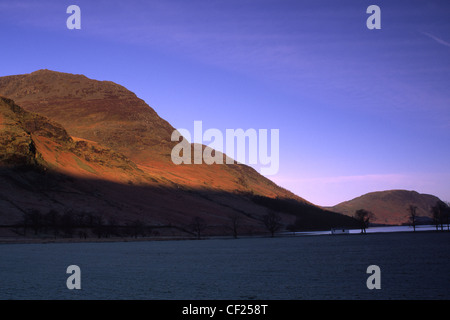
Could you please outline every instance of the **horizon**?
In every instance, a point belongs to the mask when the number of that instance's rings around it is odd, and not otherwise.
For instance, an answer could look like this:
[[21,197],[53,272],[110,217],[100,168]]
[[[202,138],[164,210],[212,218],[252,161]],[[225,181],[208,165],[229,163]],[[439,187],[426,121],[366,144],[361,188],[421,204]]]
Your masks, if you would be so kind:
[[81,30],[67,30],[65,23],[69,15],[65,11],[68,5],[49,0],[38,4],[28,0],[0,4],[0,11],[5,13],[5,19],[0,24],[8,51],[4,49],[0,76],[30,73],[42,69],[84,75],[91,79],[112,81],[135,93],[175,128],[192,128],[195,121],[202,120],[205,128],[232,129],[280,129],[280,170],[276,176],[266,176],[278,185],[319,206],[332,206],[370,192],[390,190],[410,190],[439,197],[443,201],[450,201],[449,177],[450,105],[449,81],[450,25],[445,13],[450,5],[442,1],[408,2],[407,11],[402,5],[380,0],[382,30],[367,30],[365,22],[369,16],[365,11],[368,5],[349,0],[338,4],[329,0],[314,4],[289,1],[263,1],[254,6],[254,1],[201,2],[196,0],[188,5],[180,1],[153,1],[149,3],[130,1],[125,4],[115,1],[77,1],[82,17]]

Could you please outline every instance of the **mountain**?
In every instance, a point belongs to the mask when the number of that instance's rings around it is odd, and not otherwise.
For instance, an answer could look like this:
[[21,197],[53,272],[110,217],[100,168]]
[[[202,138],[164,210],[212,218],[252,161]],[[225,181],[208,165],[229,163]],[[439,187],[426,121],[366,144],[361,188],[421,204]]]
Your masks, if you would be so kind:
[[179,142],[171,142],[171,136],[174,128],[166,121],[159,117],[153,109],[129,90],[113,82],[92,80],[82,75],[76,75],[45,70],[40,70],[29,74],[0,77],[0,94],[13,100],[25,110],[40,114],[61,124],[71,136],[98,143],[124,155],[138,165],[140,169],[160,180],[169,180],[178,185],[188,188],[249,192],[272,197],[292,198],[302,202],[308,202],[260,175],[250,167],[239,165],[174,165],[171,160],[171,150]]
[[409,217],[407,209],[411,205],[417,206],[417,215],[425,222],[430,222],[431,214],[431,207],[436,205],[440,199],[432,195],[426,194],[421,194],[415,191],[399,190],[390,190],[368,193],[359,197],[349,200],[328,208],[330,210],[348,215],[352,217],[357,209],[364,209],[370,211],[374,214],[375,218],[372,222],[378,224],[399,225],[408,223]]
[[104,224],[127,226],[139,224],[150,226],[160,234],[188,234],[194,217],[200,217],[208,226],[206,234],[229,234],[231,217],[239,217],[240,233],[264,233],[263,218],[268,212],[278,212],[283,226],[298,229],[327,229],[334,226],[353,225],[354,219],[318,207],[267,179],[250,167],[241,164],[219,165],[174,165],[170,157],[171,150],[176,143],[170,140],[174,128],[142,100],[125,88],[112,82],[92,80],[84,76],[44,70],[40,70],[30,74],[0,77],[0,136],[0,226],[24,223],[24,216],[29,217],[31,212],[43,214],[58,213],[72,219],[89,219],[92,227],[93,217]]
[[60,123],[69,131],[71,135],[100,143],[126,155],[132,155],[133,160],[141,160],[137,162],[145,162],[149,159],[157,159],[170,156],[170,151],[173,145],[170,138],[174,128],[168,123],[157,115],[155,111],[133,93],[121,86],[109,81],[97,81],[89,79],[82,75],[76,75],[45,70],[40,70],[29,74],[4,77],[0,78],[0,94],[13,100],[27,111],[38,113]]

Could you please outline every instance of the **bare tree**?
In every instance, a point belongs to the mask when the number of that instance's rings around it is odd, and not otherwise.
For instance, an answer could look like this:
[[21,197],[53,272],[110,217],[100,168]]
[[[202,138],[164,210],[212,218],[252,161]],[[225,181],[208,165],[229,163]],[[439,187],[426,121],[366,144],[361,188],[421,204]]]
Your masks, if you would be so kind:
[[118,224],[116,220],[112,217],[110,217],[107,221],[105,228],[106,237],[108,238],[110,236],[118,236],[119,234]]
[[280,220],[281,222],[281,217],[277,212],[273,211],[269,211],[269,213],[264,216],[263,217],[263,223],[267,229],[271,234],[271,237],[274,237],[275,232],[279,230],[282,225],[281,226]]
[[431,211],[433,223],[435,225],[436,229],[436,231],[438,231],[440,219],[440,211],[438,205],[436,205],[431,207]]
[[132,234],[136,239],[140,233],[141,236],[145,236],[145,223],[142,221],[138,219],[136,219],[130,225]]
[[207,227],[205,220],[197,216],[193,218],[190,226],[193,231],[197,236],[197,239],[200,239],[203,232]]
[[447,226],[447,231],[450,231],[450,202],[446,201],[444,201],[444,218],[446,222]]
[[361,233],[366,233],[366,229],[369,226],[370,222],[374,217],[373,213],[367,210],[363,209],[360,209],[355,212],[354,217],[359,223],[361,228]]
[[27,231],[30,226],[31,228],[31,219],[30,214],[31,213],[28,212],[24,213],[22,219],[23,233],[26,237],[27,234]]
[[32,209],[28,214],[25,219],[30,225],[33,230],[35,235],[36,235],[40,232],[43,225],[43,216],[39,210],[35,209]]
[[79,227],[84,228],[90,225],[89,224],[88,218],[89,220],[87,213],[83,212],[77,212],[74,218],[75,220],[75,224]]
[[92,215],[89,217],[91,221],[90,222],[92,225],[92,232],[99,238],[100,238],[104,235],[105,223],[103,216],[99,215]]
[[238,233],[238,229],[240,225],[240,216],[238,213],[234,213],[230,215],[229,216],[230,222],[230,226],[233,233],[233,236],[236,240]]
[[75,225],[74,214],[73,210],[67,210],[61,217],[60,222],[61,220],[61,228],[65,235],[66,236],[71,238],[73,235],[75,229]]
[[446,202],[442,201],[439,201],[438,204],[440,210],[441,220],[441,228],[442,232],[444,229],[444,224],[447,224],[447,228],[449,231],[449,226],[448,228],[449,222],[449,214],[450,209]]
[[407,210],[409,214],[409,220],[411,224],[413,227],[414,232],[416,231],[417,215],[417,206],[411,205],[410,204]]
[[448,205],[444,202],[442,201],[438,201],[435,206],[432,207],[431,210],[433,222],[436,226],[436,230],[438,230],[440,225],[441,231],[445,230],[444,229],[444,221],[446,221],[448,226],[449,222],[449,213],[450,209]]
[[61,218],[59,214],[56,210],[52,209],[44,216],[45,222],[48,228],[53,231],[53,234],[55,238],[58,236],[60,224],[61,224]]

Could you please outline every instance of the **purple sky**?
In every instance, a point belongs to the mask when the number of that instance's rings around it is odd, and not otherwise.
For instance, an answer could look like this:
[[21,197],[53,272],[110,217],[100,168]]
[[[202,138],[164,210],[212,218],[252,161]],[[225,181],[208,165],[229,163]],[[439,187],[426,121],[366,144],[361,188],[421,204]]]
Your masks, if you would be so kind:
[[[143,99],[175,127],[192,129],[194,120],[202,120],[204,128],[280,129],[280,171],[269,179],[318,205],[333,205],[368,192],[390,189],[404,189],[433,194],[444,200],[450,200],[450,13],[449,1],[344,1],[226,0],[93,1],[0,1],[0,33],[3,45],[0,62],[0,76],[27,73],[44,68],[58,71],[82,74],[94,79],[114,81],[125,86]],[[81,30],[67,30],[66,25],[66,9],[71,3],[81,7]],[[366,25],[366,7],[376,3],[381,9],[381,30],[367,30]]]

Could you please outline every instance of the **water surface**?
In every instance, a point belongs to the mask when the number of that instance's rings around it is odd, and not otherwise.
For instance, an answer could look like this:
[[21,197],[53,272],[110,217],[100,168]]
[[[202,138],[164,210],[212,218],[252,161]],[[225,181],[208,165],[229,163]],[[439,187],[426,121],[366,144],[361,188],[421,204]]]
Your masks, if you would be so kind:
[[[202,240],[98,243],[5,244],[0,245],[0,299],[215,299],[403,299],[449,299],[450,271],[450,232],[427,232],[401,233],[376,233],[364,235],[353,234],[338,236],[309,236],[266,238],[220,239]],[[66,286],[66,267],[74,264],[81,268],[81,290],[68,290]],[[374,264],[381,268],[381,290],[369,290],[366,285],[368,266]]]

